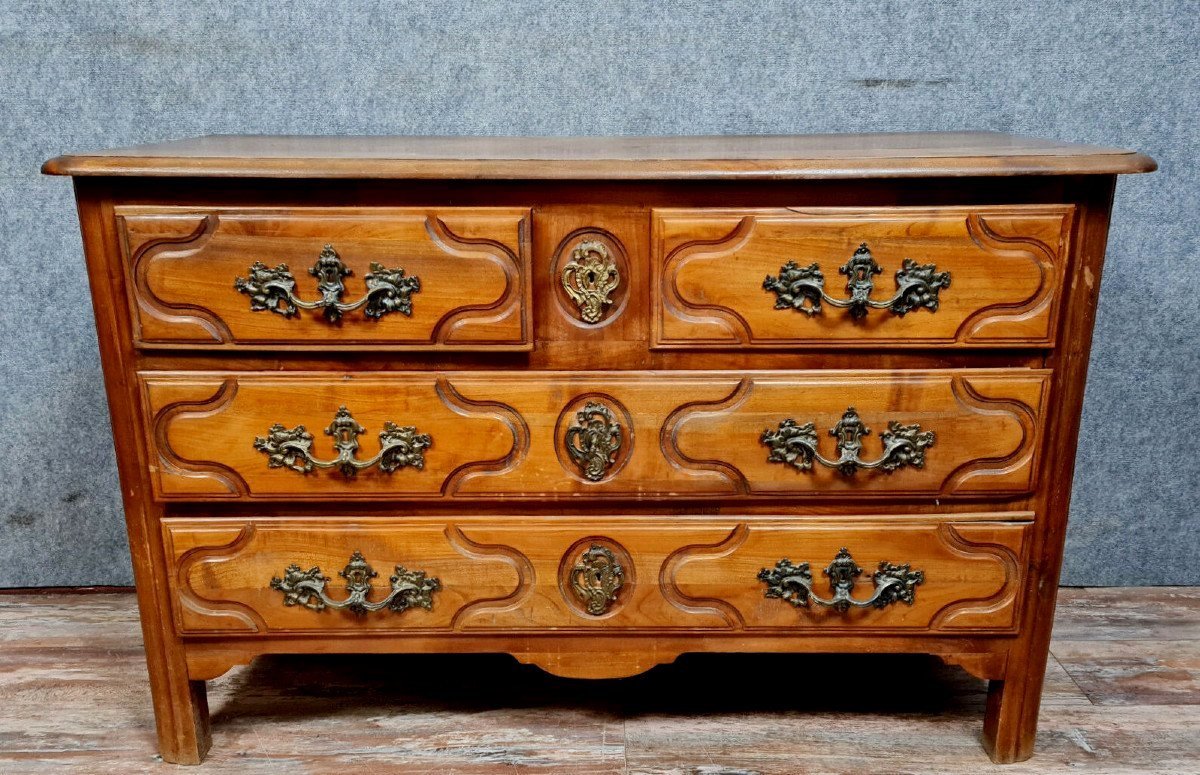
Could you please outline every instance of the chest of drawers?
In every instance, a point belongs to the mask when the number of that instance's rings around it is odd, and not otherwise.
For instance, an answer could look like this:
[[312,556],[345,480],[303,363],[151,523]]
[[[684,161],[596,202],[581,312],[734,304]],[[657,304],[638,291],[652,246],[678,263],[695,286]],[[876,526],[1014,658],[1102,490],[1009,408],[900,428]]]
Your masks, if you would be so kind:
[[1115,176],[1155,168],[1142,154],[985,133],[729,138],[207,138],[50,160],[44,171],[74,176],[114,432],[162,755],[170,762],[197,763],[210,745],[204,682],[267,652],[503,652],[563,677],[630,676],[689,652],[914,652],[935,654],[991,682],[982,740],[996,762],[1031,755],[1063,542],[1085,373]]

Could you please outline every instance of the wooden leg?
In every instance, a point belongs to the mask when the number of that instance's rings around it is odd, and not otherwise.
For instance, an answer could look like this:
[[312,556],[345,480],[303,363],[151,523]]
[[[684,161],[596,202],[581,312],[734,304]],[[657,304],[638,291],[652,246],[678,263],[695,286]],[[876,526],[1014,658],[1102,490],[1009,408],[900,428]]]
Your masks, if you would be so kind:
[[205,682],[185,679],[170,682],[170,686],[153,686],[154,704],[160,752],[164,761],[177,764],[200,764],[211,746],[206,686]]
[[1030,759],[1034,750],[1042,686],[1045,670],[1045,653],[1041,659],[1029,659],[1021,669],[1009,670],[1004,680],[990,680],[982,741],[985,750],[993,762],[1000,764],[1014,763]]

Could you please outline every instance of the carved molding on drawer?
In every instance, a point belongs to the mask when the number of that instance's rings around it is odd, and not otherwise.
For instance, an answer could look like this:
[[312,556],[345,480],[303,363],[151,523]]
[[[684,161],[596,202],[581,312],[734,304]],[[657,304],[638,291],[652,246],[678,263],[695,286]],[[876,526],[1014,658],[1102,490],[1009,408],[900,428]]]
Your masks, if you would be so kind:
[[467,558],[477,560],[498,559],[510,564],[517,576],[518,582],[512,593],[504,596],[479,600],[462,607],[453,616],[449,627],[455,630],[472,630],[469,619],[515,611],[523,605],[534,589],[536,575],[533,564],[527,556],[512,546],[501,544],[484,544],[473,541],[457,525],[448,525],[445,531],[446,539],[454,549]]
[[[224,321],[211,311],[195,304],[173,303],[158,296],[147,279],[147,268],[155,261],[185,260],[202,251],[215,233],[220,219],[214,214],[153,216],[152,220],[155,227],[164,231],[179,230],[175,236],[164,236],[150,239],[137,248],[131,259],[134,297],[139,308],[143,313],[179,330],[181,339],[218,343],[231,341],[233,335]],[[128,238],[128,229],[124,216],[119,219]],[[141,338],[140,326],[135,338]]]
[[[1003,207],[771,209],[757,210],[658,210],[653,217],[656,251],[653,257],[652,332],[656,347],[675,347],[972,346],[1044,346],[1053,344],[1053,328],[1062,285],[1074,208],[1068,206],[1028,205]],[[855,321],[848,315],[799,315],[790,309],[778,310],[762,289],[763,275],[776,274],[787,260],[804,265],[816,262],[830,275],[861,242],[868,242],[889,274],[907,258],[954,275],[954,286],[943,293],[937,315],[916,314]]]
[[733,465],[723,460],[688,456],[679,449],[677,442],[677,432],[681,422],[698,415],[718,415],[736,410],[750,394],[753,388],[753,381],[749,378],[742,378],[727,396],[715,402],[695,401],[683,404],[672,411],[665,421],[659,439],[661,450],[664,456],[673,466],[681,471],[707,471],[719,475],[728,483],[730,495],[750,495],[750,486],[744,474]]
[[[200,547],[188,551],[179,557],[174,576],[174,582],[178,591],[179,604],[183,610],[201,619],[228,617],[240,622],[244,627],[258,633],[266,632],[269,628],[260,614],[246,604],[229,600],[217,600],[201,596],[188,582],[190,576],[198,567],[209,566],[208,571],[240,553],[254,540],[256,529],[252,523],[238,528],[230,528],[236,531],[236,536],[229,542],[221,545]],[[176,624],[181,631],[187,629],[182,611],[176,611]],[[170,546],[170,533],[166,532],[166,539]]]
[[154,444],[162,474],[186,478],[197,484],[204,481],[212,486],[212,490],[205,494],[211,497],[242,497],[249,494],[249,486],[243,477],[233,468],[215,461],[193,460],[180,456],[173,450],[167,435],[170,425],[178,419],[193,417],[206,417],[219,414],[228,408],[237,396],[238,383],[235,378],[211,382],[216,391],[207,398],[178,400],[167,404],[155,414],[152,432]]
[[[465,399],[446,378],[403,376],[357,392],[359,383],[373,381],[370,375],[357,375],[353,381],[334,380],[332,384],[348,385],[349,401],[360,424],[378,431],[391,417],[391,410],[379,401],[380,390],[394,388],[414,406],[410,420],[439,441],[437,451],[426,454],[424,467],[385,473],[378,467],[368,468],[349,478],[326,470],[302,476],[286,466],[271,468],[255,442],[267,427],[284,415],[289,425],[323,428],[336,407],[327,406],[326,379],[286,375],[269,376],[258,374],[223,378],[152,376],[143,381],[151,421],[151,439],[160,463],[152,473],[158,495],[167,499],[259,497],[362,499],[383,495],[422,498],[448,497],[475,478],[507,474],[524,459],[529,447],[529,431],[524,419],[511,407],[499,401],[478,402]],[[377,432],[362,435],[362,456],[369,459],[381,450]],[[290,391],[291,401],[279,408],[276,396]]]
[[955,335],[957,339],[968,343],[988,338],[981,332],[989,326],[1000,326],[1007,322],[1021,322],[1040,316],[1045,317],[1048,326],[1053,324],[1055,304],[1061,294],[1055,292],[1061,287],[1065,261],[1058,258],[1067,255],[1070,218],[1065,221],[1060,243],[1053,247],[1037,239],[1000,234],[999,219],[995,219],[995,223],[979,213],[972,213],[966,220],[967,231],[976,243],[993,255],[1020,257],[1037,266],[1042,273],[1042,280],[1035,291],[1025,299],[1005,304],[995,304],[984,307],[963,321]]
[[[1007,626],[1015,631],[1017,623],[1016,616],[1017,611],[1016,600],[1021,591],[1021,561],[1029,531],[1023,531],[1012,544],[1007,545],[988,539],[993,537],[993,531],[968,524],[941,524],[938,531],[938,538],[948,549],[967,559],[988,555],[993,557],[1006,568],[1006,576],[1010,581],[992,595],[968,600],[961,600],[942,609],[932,618],[931,629],[970,629],[979,625],[979,620],[994,616],[1003,611],[1008,612]],[[971,535],[977,536],[977,540],[972,540]]]
[[[981,414],[992,413],[1005,413],[1019,421],[1023,436],[1022,441],[1009,455],[969,462],[956,469],[944,479],[943,492],[949,493],[965,490],[985,489],[989,477],[1001,477],[1018,473],[1023,470],[1028,471],[1030,489],[1037,486],[1039,468],[1035,461],[1041,447],[1041,426],[1038,419],[1041,407],[1046,406],[1050,385],[1049,381],[1041,382],[1039,391],[1031,396],[1038,409],[1029,404],[1003,396],[989,397],[982,393],[988,388],[986,380],[958,377],[951,384],[955,398],[961,405]],[[982,486],[976,487],[971,480],[979,481]]]
[[[707,499],[978,496],[1019,494],[1031,490],[1043,431],[1049,372],[1037,368],[893,372],[760,372],[749,375],[625,373],[606,376],[602,393],[590,377],[559,373],[466,372],[448,376],[423,372],[357,373],[297,372],[225,374],[145,373],[141,375],[155,463],[151,470],[156,496],[164,500],[256,499],[309,500],[555,498],[670,498],[682,492]],[[314,455],[328,460],[330,441],[317,433],[341,405],[351,408],[355,422],[371,431],[360,436],[359,460],[371,461],[384,449],[379,432],[388,421],[408,423],[434,440],[421,468],[411,466],[389,473],[373,465],[348,478],[330,470],[301,474],[284,467],[272,468],[255,442],[275,422],[312,429]],[[862,437],[867,463],[877,458],[890,419],[936,434],[937,442],[920,466],[864,468],[851,476],[820,465],[804,470],[773,463],[760,435],[790,417],[813,423],[824,456],[836,454],[825,432],[843,417],[849,402],[871,433]],[[584,464],[606,454],[609,465],[593,480]],[[600,432],[605,423],[618,425],[619,446]],[[580,413],[597,426],[590,436],[580,429]],[[611,414],[587,413],[594,402]]]
[[[719,329],[726,335],[697,340],[705,343],[724,342],[748,345],[753,339],[748,321],[731,307],[686,300],[679,293],[678,274],[689,261],[708,261],[728,259],[747,243],[754,230],[755,218],[748,216],[737,219],[735,226],[723,236],[715,239],[699,239],[686,242],[677,247],[665,257],[662,264],[661,279],[655,278],[651,287],[659,291],[661,298],[652,293],[652,305],[661,305],[662,311],[651,319],[652,329],[660,332],[658,338],[664,342],[670,338],[661,334],[662,316],[667,312],[676,317],[694,324]],[[657,256],[652,256],[654,275],[659,275]]]
[[[528,212],[514,208],[445,208],[432,213],[412,208],[383,208],[363,211],[350,208],[273,209],[121,207],[117,216],[127,265],[134,279],[128,288],[135,308],[135,341],[148,346],[223,347],[242,344],[288,348],[395,347],[404,349],[473,348],[528,349],[531,339],[528,240]],[[333,244],[360,283],[377,263],[388,267],[403,266],[409,275],[420,276],[422,285],[410,316],[386,315],[373,320],[358,313],[331,325],[318,310],[288,317],[253,311],[245,295],[234,287],[235,278],[246,276],[247,267],[258,261],[270,268],[286,264],[297,278],[311,282],[306,270],[325,244]],[[302,282],[295,293],[311,301],[313,288]],[[348,285],[346,302],[363,288]]]
[[[683,547],[665,560],[659,582],[664,596],[675,606],[692,614],[719,614],[732,629],[748,631],[852,631],[857,635],[901,630],[916,633],[958,630],[997,633],[1015,632],[1024,575],[1022,562],[1030,529],[1028,524],[964,523],[925,525],[875,523],[869,526],[848,519],[844,526],[761,523],[741,523],[721,543]],[[922,572],[922,583],[910,605],[854,608],[845,611],[814,605],[797,608],[765,595],[757,569],[775,567],[781,556],[811,563],[813,582],[820,594],[828,596],[829,579],[822,577],[820,570],[845,544],[865,570],[855,600],[870,596],[870,573],[883,560],[907,563]]]
[[[885,495],[917,495],[996,494],[1031,490],[1036,484],[1036,456],[1041,445],[1042,412],[1050,382],[1044,373],[998,375],[958,374],[948,379],[918,376],[872,376],[844,383],[830,380],[767,376],[743,378],[735,390],[717,402],[692,402],[679,407],[666,419],[660,439],[664,455],[678,468],[720,473],[738,495],[824,496],[834,494]],[[892,416],[916,423],[919,416],[922,429],[937,433],[939,449],[931,451],[920,468],[909,466],[892,471],[864,470],[851,477],[820,465],[804,471],[772,461],[761,439],[763,427],[773,428],[791,415],[811,420],[810,414],[818,410],[825,419],[817,423],[819,440],[834,426],[847,401],[854,403],[870,427],[884,433]],[[919,398],[894,400],[892,390],[907,386]],[[863,401],[873,396],[874,408],[868,412]]]
[[[519,607],[532,585],[531,563],[512,547],[479,546],[464,538],[456,528],[432,523],[337,520],[321,519],[241,522],[201,519],[168,519],[163,526],[169,561],[173,566],[172,585],[177,600],[176,615],[182,633],[199,634],[245,631],[263,634],[321,631],[330,637],[380,631],[441,632],[463,629],[466,619]],[[327,586],[331,598],[346,598],[345,580],[337,575],[356,546],[380,574],[369,597],[377,603],[388,594],[388,575],[397,561],[440,581],[433,606],[427,610],[415,604],[399,616],[365,616],[328,606],[318,615],[303,605],[284,606],[278,590],[267,583],[291,562],[304,569],[319,566],[329,578]]]
[[737,551],[745,542],[750,532],[745,523],[735,526],[726,537],[717,543],[707,544],[695,544],[682,547],[669,555],[662,565],[659,580],[660,592],[672,605],[689,614],[706,614],[722,617],[731,629],[745,629],[746,623],[738,609],[728,602],[717,597],[692,597],[681,592],[675,582],[676,574],[680,565],[686,562],[725,558]]
[[[508,247],[493,239],[469,238],[455,234],[442,217],[429,217],[426,221],[426,228],[433,242],[449,255],[461,258],[482,257],[502,270],[507,281],[503,294],[492,303],[463,305],[447,313],[437,321],[431,339],[436,342],[454,343],[455,335],[476,321],[497,323],[514,316],[520,316],[520,335],[523,342],[531,339],[529,315],[521,315],[523,300],[528,308],[528,282],[523,275],[521,263]],[[522,232],[529,228],[523,225]]]
[[454,495],[471,480],[502,475],[511,472],[528,457],[530,445],[530,429],[524,417],[511,406],[498,400],[478,401],[466,398],[445,378],[438,378],[436,385],[437,394],[445,406],[466,417],[486,417],[501,421],[512,435],[513,445],[507,454],[492,460],[477,461],[462,465],[448,475],[442,488],[443,495]]

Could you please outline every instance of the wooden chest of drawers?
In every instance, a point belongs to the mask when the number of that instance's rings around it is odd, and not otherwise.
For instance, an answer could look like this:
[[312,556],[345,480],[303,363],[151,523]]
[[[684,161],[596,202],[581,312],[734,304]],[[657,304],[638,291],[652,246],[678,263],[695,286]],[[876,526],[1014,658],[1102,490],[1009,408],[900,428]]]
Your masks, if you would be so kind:
[[468,138],[211,138],[54,159],[44,171],[75,176],[163,758],[198,763],[209,744],[204,682],[265,652],[504,652],[561,676],[596,678],[633,675],[687,652],[931,652],[991,682],[983,741],[996,762],[1031,755],[1063,542],[1085,372],[1115,176],[1155,168],[1141,154],[983,133],[822,137],[564,139]]

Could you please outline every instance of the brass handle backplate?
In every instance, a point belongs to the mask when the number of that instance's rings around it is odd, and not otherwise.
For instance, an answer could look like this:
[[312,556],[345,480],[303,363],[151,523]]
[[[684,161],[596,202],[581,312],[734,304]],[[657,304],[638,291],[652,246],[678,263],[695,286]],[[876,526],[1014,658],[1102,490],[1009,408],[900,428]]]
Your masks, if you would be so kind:
[[410,571],[399,565],[395,565],[395,575],[390,577],[390,592],[381,600],[372,602],[367,599],[373,589],[371,580],[378,575],[360,552],[354,551],[344,569],[337,574],[346,581],[347,598],[338,601],[328,596],[326,586],[330,579],[316,566],[306,571],[294,563],[288,566],[282,578],[271,578],[270,587],[283,593],[285,606],[301,605],[318,612],[327,608],[346,609],[360,615],[385,609],[400,613],[412,607],[432,608],[432,593],[441,589],[440,579],[427,577],[425,571],[418,570]]
[[588,323],[599,323],[607,307],[614,303],[610,295],[620,284],[620,275],[616,262],[612,259],[606,246],[600,241],[583,241],[573,251],[571,260],[562,269],[560,279],[563,288],[579,309],[581,319]]
[[403,268],[389,269],[378,263],[370,263],[371,272],[364,276],[366,291],[364,296],[353,302],[340,301],[345,289],[343,280],[352,273],[331,245],[326,244],[309,273],[316,278],[321,298],[315,301],[304,301],[295,295],[296,280],[286,263],[271,268],[259,261],[249,266],[248,277],[235,277],[234,288],[251,298],[251,311],[271,311],[288,318],[298,315],[298,310],[322,310],[327,321],[338,322],[344,313],[363,308],[367,318],[378,319],[393,311],[409,316],[413,313],[411,295],[421,289],[419,277],[406,275]]
[[592,544],[572,569],[570,576],[570,583],[575,594],[584,604],[589,614],[596,616],[604,614],[617,599],[617,593],[624,583],[624,570],[617,560],[613,552],[602,546]]
[[581,411],[577,412],[575,420],[565,431],[564,444],[569,455],[587,480],[595,482],[602,480],[616,461],[616,456],[622,445],[622,428],[611,410],[605,404],[590,400]]
[[344,476],[353,477],[359,471],[376,465],[387,474],[407,465],[421,470],[424,465],[423,451],[431,446],[432,440],[428,434],[418,434],[414,426],[399,426],[391,422],[385,422],[383,431],[379,433],[380,451],[371,458],[364,460],[355,459],[359,446],[358,437],[366,431],[352,416],[346,406],[341,406],[324,433],[332,438],[337,457],[331,461],[314,458],[311,452],[313,437],[303,425],[290,429],[279,423],[272,425],[266,437],[256,437],[254,447],[268,456],[268,466],[272,468],[286,467],[301,473],[309,473],[315,468],[324,469],[337,468]]
[[828,433],[837,439],[838,459],[826,459],[819,453],[814,423],[799,424],[794,419],[788,418],[780,422],[776,430],[767,429],[762,432],[759,442],[769,448],[768,462],[789,465],[801,471],[811,470],[814,462],[837,470],[844,475],[852,475],[859,469],[881,469],[889,473],[904,466],[924,467],[926,449],[933,446],[936,438],[933,431],[922,431],[919,424],[903,425],[895,421],[888,422],[888,430],[880,435],[884,448],[882,456],[873,461],[865,461],[860,456],[863,438],[871,433],[853,407],[849,407],[840,420]]
[[925,582],[924,571],[912,570],[910,564],[896,565],[882,560],[872,576],[874,593],[866,599],[854,599],[852,595],[857,578],[863,573],[846,548],[842,548],[823,572],[828,579],[833,594],[831,598],[823,598],[814,592],[811,572],[808,562],[796,564],[785,558],[778,561],[774,568],[762,568],[756,577],[766,584],[765,597],[781,599],[795,607],[808,607],[812,603],[844,613],[852,607],[861,608],[873,607],[881,609],[900,601],[912,606],[915,598],[915,587]]
[[776,293],[775,309],[792,309],[810,316],[820,313],[822,300],[834,307],[849,309],[852,318],[861,318],[867,315],[869,309],[887,309],[898,317],[922,307],[936,312],[939,302],[939,290],[950,286],[950,272],[938,272],[934,264],[919,265],[911,259],[904,259],[895,276],[897,290],[890,299],[876,300],[869,298],[874,286],[873,277],[884,271],[874,260],[866,243],[862,243],[849,260],[838,271],[847,278],[846,287],[849,297],[845,299],[833,298],[825,292],[823,275],[817,263],[801,266],[791,260],[782,266],[778,277],[768,275],[763,283],[764,290]]

